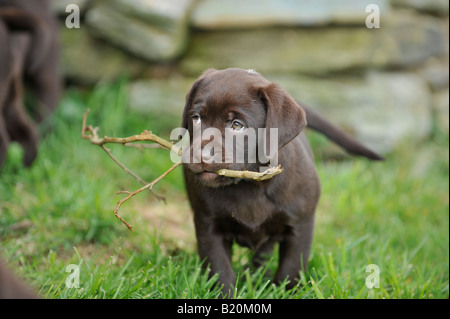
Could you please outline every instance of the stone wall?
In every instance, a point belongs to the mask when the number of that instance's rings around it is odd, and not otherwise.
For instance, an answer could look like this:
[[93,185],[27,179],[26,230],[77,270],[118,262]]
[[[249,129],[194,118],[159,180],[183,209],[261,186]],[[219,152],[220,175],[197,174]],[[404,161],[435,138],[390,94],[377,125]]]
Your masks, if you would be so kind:
[[[89,85],[126,76],[132,79],[130,86],[130,106],[141,113],[156,110],[180,115],[186,93],[194,79],[206,69],[212,67],[220,69],[230,67],[252,68],[286,88],[294,97],[315,108],[356,136],[360,140],[385,153],[406,139],[421,140],[429,137],[434,125],[448,133],[449,61],[449,2],[445,0],[253,0],[64,0],[54,0],[55,11],[61,16],[62,68],[67,79],[74,83]],[[82,13],[81,28],[69,29],[63,25],[66,17],[65,6],[68,2],[79,4]],[[365,8],[374,3],[380,11],[380,28],[366,28],[366,18],[370,14]]]

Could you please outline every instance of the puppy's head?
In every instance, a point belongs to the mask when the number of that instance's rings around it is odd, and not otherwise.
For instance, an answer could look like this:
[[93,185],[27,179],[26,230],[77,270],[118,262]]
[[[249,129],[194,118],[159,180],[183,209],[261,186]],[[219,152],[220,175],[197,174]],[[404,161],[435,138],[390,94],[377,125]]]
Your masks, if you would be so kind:
[[289,94],[278,85],[270,82],[254,71],[233,68],[224,70],[210,69],[204,72],[191,88],[186,98],[186,105],[183,113],[182,126],[189,131],[190,144],[189,152],[183,152],[183,160],[185,167],[193,173],[198,181],[206,186],[213,187],[225,186],[237,182],[235,179],[218,175],[214,172],[220,169],[259,171],[260,167],[268,164],[261,158],[270,151],[270,156],[277,156],[277,152],[299,134],[306,124],[306,118],[305,113]]

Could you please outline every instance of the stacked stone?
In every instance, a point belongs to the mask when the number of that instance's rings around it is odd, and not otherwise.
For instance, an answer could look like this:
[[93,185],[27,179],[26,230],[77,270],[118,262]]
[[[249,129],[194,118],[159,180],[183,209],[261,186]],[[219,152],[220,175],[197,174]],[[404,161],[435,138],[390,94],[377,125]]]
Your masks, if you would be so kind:
[[[314,107],[355,135],[360,140],[379,151],[388,152],[406,139],[420,140],[429,136],[435,123],[448,133],[448,88],[449,2],[445,0],[248,0],[146,0],[66,1],[79,4],[83,15],[80,29],[62,28],[63,66],[67,77],[78,83],[92,84],[102,80],[112,80],[125,75],[135,80],[130,84],[130,104],[141,111],[157,108],[180,115],[184,97],[192,80],[208,68],[238,67],[257,70],[270,80],[278,82],[296,98]],[[55,0],[55,8],[65,20],[64,1]],[[373,23],[377,12],[379,25]]]

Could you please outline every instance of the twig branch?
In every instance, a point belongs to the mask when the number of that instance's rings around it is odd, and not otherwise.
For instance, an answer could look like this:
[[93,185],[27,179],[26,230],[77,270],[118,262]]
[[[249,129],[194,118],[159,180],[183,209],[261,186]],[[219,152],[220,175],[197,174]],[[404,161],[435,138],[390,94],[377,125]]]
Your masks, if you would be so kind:
[[[129,174],[142,184],[145,185],[149,183],[141,178],[135,173],[128,168],[122,163],[114,156],[112,154],[109,149],[104,146],[107,142],[102,141],[98,136],[98,127],[86,126],[87,117],[90,111],[89,109],[84,113],[83,117],[82,130],[81,135],[83,139],[87,139],[91,141],[91,143],[95,145],[99,145],[111,159],[123,169],[125,173]],[[159,200],[166,201],[165,197],[157,194],[152,190],[149,191]],[[88,136],[86,132],[90,133]],[[123,144],[126,145],[128,144]]]
[[[98,135],[98,127],[87,126],[86,124],[88,113],[89,115],[90,110],[88,109],[83,116],[82,130],[81,134],[82,138],[88,140],[95,145],[102,146],[107,143],[115,143],[124,145],[130,143],[143,141],[147,141],[154,142],[162,146],[163,148],[174,151],[181,157],[182,149],[176,146],[172,143],[154,134],[150,131],[145,130],[140,134],[127,137],[123,138],[119,137],[111,137],[105,136],[101,139]],[[86,135],[86,132],[91,133]]]
[[263,172],[245,171],[239,171],[223,169],[218,170],[216,173],[223,176],[232,177],[251,179],[258,181],[263,181],[269,179],[278,174],[282,172],[283,170],[279,164],[277,167],[270,167]]
[[167,149],[158,144],[139,144],[125,143],[124,146],[134,148],[141,150],[145,148],[148,149],[153,149],[158,148],[165,149]]
[[120,220],[127,226],[129,230],[133,231],[133,229],[131,225],[125,221],[122,217],[118,215],[118,212],[123,203],[130,199],[132,197],[147,189],[152,189],[154,185],[160,181],[160,180],[166,176],[176,168],[182,164],[182,162],[179,162],[175,164],[160,176],[156,179],[150,183],[144,186],[133,192],[121,191],[120,194],[129,194],[118,202],[116,207],[114,211],[115,216]]
[[[111,159],[125,171],[125,172],[133,177],[142,184],[144,185],[148,184],[148,183],[136,174],[119,161],[116,157],[111,154],[110,150],[103,145],[101,147]],[[166,200],[164,196],[159,195],[152,190],[148,190],[159,200],[166,202]]]
[[147,185],[145,184],[149,184],[141,178],[139,176],[129,169],[123,164],[114,156],[111,154],[110,150],[103,145],[101,147],[113,161],[121,167],[126,173],[131,175],[132,176],[142,184]]
[[[133,145],[132,142],[155,142],[158,146],[168,150],[175,151],[180,157],[182,154],[182,149],[170,142],[161,138],[149,131],[145,131],[141,134],[123,138],[117,137],[111,137],[105,136],[102,138],[99,137],[98,132],[99,128],[87,124],[87,117],[89,113],[89,108],[84,114],[82,124],[81,137],[90,141],[92,144],[100,146],[113,161],[117,164],[128,174],[132,176],[144,186],[133,192],[125,191],[115,193],[128,195],[119,201],[114,211],[114,215],[126,225],[129,230],[133,231],[132,226],[119,215],[118,212],[122,204],[134,196],[147,189],[151,191],[157,198],[166,200],[164,198],[153,193],[153,186],[175,169],[183,163],[179,161],[151,183],[146,182],[135,173],[129,169],[115,157],[111,153],[109,149],[104,146],[108,143],[116,143],[141,149],[145,147],[151,147],[154,145],[143,144]],[[223,176],[251,179],[261,181],[269,179],[283,171],[280,165],[277,167],[271,167],[261,173],[250,171],[239,171],[223,169],[217,171],[216,173]]]

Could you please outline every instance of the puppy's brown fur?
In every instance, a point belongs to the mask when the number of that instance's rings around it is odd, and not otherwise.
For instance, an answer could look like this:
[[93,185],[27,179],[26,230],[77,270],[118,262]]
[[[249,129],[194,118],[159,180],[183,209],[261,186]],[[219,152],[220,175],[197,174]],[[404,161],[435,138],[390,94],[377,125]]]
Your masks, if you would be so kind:
[[33,291],[22,282],[15,277],[7,267],[0,261],[0,299],[32,299],[37,298]]
[[[53,112],[57,105],[61,88],[61,81],[58,70],[58,57],[57,22],[50,12],[48,2],[44,0],[1,0],[0,5],[0,167],[4,160],[10,140],[20,142],[25,151],[24,164],[29,167],[37,155],[38,132],[36,123],[40,123]],[[29,118],[23,104],[25,85],[25,78],[31,92],[35,98],[37,106],[33,115],[34,121]]]
[[[230,69],[219,71],[212,69],[206,71],[194,84],[187,96],[183,117],[182,124],[190,133],[192,143],[193,125],[201,125],[201,131],[209,127],[216,127],[225,136],[225,130],[236,118],[248,128],[278,128],[278,162],[285,170],[268,181],[257,182],[250,180],[225,177],[213,173],[219,169],[247,170],[258,171],[262,163],[208,163],[203,160],[199,163],[187,163],[183,165],[187,191],[194,214],[194,219],[199,255],[210,268],[212,274],[218,273],[220,283],[224,285],[223,293],[228,294],[234,285],[236,279],[231,265],[232,243],[235,241],[254,250],[253,265],[259,265],[264,255],[269,253],[275,243],[279,243],[279,264],[274,280],[278,284],[288,277],[290,281],[289,287],[294,286],[300,270],[306,270],[313,236],[314,220],[314,212],[320,196],[320,185],[313,158],[313,154],[302,130],[310,117],[314,129],[320,131],[353,153],[373,159],[383,159],[379,155],[369,150],[345,133],[311,110],[302,108],[289,94],[278,85],[270,82],[255,72],[238,69]],[[202,145],[210,141],[202,141]]]

